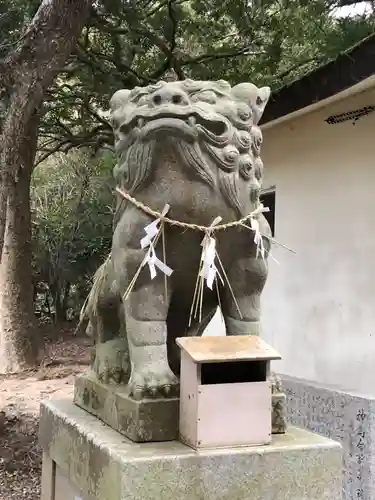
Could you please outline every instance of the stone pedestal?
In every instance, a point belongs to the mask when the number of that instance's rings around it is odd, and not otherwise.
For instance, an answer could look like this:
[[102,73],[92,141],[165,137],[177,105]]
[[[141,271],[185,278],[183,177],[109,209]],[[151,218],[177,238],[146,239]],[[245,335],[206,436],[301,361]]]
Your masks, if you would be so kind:
[[133,443],[70,401],[44,402],[41,407],[40,440],[44,452],[42,500],[160,500],[201,500],[341,500],[341,481],[342,457],[340,445],[319,435],[291,427],[286,434],[274,435],[270,445],[244,448],[196,451],[176,441],[160,443]]
[[[74,403],[97,417],[105,423],[125,436],[135,442],[148,442],[169,441],[178,440],[179,410],[179,398],[148,399],[136,401],[128,395],[126,386],[106,384],[100,382],[92,372],[89,371],[77,377],[75,381]],[[279,392],[272,394],[272,434],[286,433],[286,400],[285,394]]]

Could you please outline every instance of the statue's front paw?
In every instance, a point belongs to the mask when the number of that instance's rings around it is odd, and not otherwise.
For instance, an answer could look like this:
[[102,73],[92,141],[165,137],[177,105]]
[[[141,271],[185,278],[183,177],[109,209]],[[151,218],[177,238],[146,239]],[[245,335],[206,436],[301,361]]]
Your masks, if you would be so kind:
[[141,365],[137,366],[134,366],[132,372],[128,385],[129,389],[129,393],[135,400],[139,400],[143,398],[172,397],[178,396],[179,383],[177,378],[169,367],[168,365],[164,366]]
[[124,383],[128,381],[130,370],[130,364],[127,340],[123,338],[118,338],[106,342],[97,344],[95,348],[95,355],[93,364],[93,368],[99,380],[105,383],[113,382],[117,384]]

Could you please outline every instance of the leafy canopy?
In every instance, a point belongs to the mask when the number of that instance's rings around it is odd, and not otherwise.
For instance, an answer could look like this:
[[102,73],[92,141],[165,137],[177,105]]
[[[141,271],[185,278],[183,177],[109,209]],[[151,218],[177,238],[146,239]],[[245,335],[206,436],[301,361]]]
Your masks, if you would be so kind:
[[[136,0],[97,0],[92,8],[90,18],[67,64],[46,97],[46,112],[40,132],[40,161],[57,149],[66,151],[75,146],[108,147],[112,144],[112,133],[105,113],[110,96],[118,89],[144,85],[162,78],[172,68],[179,78],[226,79],[233,84],[245,80],[277,89],[337,55],[374,31],[374,15],[370,13],[342,18],[333,16],[339,5],[357,2],[346,0]],[[36,2],[28,1],[27,5],[32,12]],[[20,19],[13,31],[12,37],[24,20]],[[15,20],[20,14],[16,8]],[[21,2],[9,2],[19,6]]]

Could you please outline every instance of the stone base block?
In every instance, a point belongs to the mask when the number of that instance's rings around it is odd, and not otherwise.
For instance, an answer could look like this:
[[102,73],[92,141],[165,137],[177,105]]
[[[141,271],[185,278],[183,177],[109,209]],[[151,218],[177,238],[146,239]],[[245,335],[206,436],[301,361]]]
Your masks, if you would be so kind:
[[100,383],[93,373],[88,372],[76,378],[74,396],[74,403],[97,417],[105,423],[125,436],[135,442],[169,441],[177,439],[178,435],[179,407],[179,398],[161,399],[145,399],[141,401],[136,401],[129,396],[126,386],[119,386]]
[[[151,399],[136,401],[129,396],[126,386],[119,386],[101,383],[92,372],[88,372],[77,377],[75,382],[74,403],[99,418],[108,425],[133,441],[138,442],[171,441],[178,439],[179,411],[179,398],[161,399]],[[274,393],[272,397],[272,434],[281,434],[286,432],[286,397],[284,393]]]
[[[342,458],[340,445],[328,439],[307,431],[290,427],[287,434],[274,435],[270,445],[230,449],[196,451],[176,441],[161,443],[133,443],[105,425],[99,420],[69,401],[49,402],[41,404],[40,442],[44,450],[44,489],[42,493],[43,500],[184,500],[341,500],[341,480]],[[47,475],[52,476],[49,481]]]

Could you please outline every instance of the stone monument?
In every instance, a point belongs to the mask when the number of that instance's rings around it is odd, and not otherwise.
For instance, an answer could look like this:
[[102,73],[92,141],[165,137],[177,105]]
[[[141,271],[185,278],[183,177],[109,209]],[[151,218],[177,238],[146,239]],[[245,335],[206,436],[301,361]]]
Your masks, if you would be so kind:
[[[114,172],[117,200],[111,253],[95,275],[94,284],[81,313],[80,324],[89,330],[94,342],[91,370],[76,379],[74,400],[77,406],[67,403],[45,404],[42,408],[41,441],[45,450],[45,492],[49,487],[49,464],[55,462],[55,491],[57,482],[71,484],[72,498],[80,492],[85,500],[173,498],[194,499],[272,499],[307,500],[340,499],[339,474],[341,454],[338,444],[293,428],[285,434],[285,398],[277,378],[273,382],[273,431],[278,434],[268,446],[250,449],[195,452],[178,443],[179,381],[180,353],[175,338],[201,335],[219,305],[225,321],[227,336],[260,335],[260,297],[267,278],[267,259],[272,238],[259,197],[263,170],[260,154],[262,134],[258,124],[270,95],[270,89],[247,83],[232,86],[224,81],[212,82],[185,80],[164,82],[114,93],[110,104],[117,162]],[[273,479],[265,484],[260,480],[264,474]],[[306,467],[311,467],[314,476],[307,474]],[[129,438],[125,441],[113,429]],[[222,468],[213,474],[212,468]],[[259,463],[260,448],[263,458]]]

